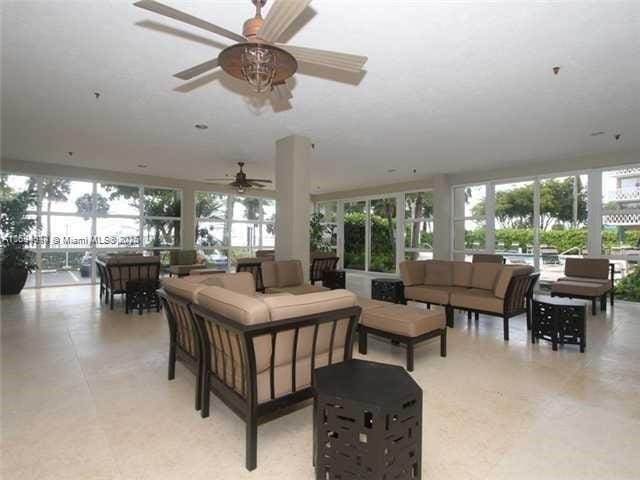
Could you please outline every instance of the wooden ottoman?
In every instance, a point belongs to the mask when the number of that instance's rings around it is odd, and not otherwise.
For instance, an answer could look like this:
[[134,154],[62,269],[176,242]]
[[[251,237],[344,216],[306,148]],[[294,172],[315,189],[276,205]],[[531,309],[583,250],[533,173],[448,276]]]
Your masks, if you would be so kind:
[[446,337],[447,331],[445,310],[438,307],[431,310],[423,310],[408,306],[376,302],[367,304],[363,307],[358,328],[359,336],[359,351],[362,355],[367,353],[367,337],[369,333],[389,339],[395,343],[405,344],[407,351],[406,367],[409,372],[414,370],[414,346],[418,343],[434,337],[440,336],[441,357],[446,357]]
[[596,301],[599,297],[600,303],[601,311],[606,311],[606,304],[607,306],[606,296],[610,289],[608,285],[598,283],[561,280],[552,284],[551,293],[551,297],[566,297],[590,300],[592,304],[592,315],[596,315]]

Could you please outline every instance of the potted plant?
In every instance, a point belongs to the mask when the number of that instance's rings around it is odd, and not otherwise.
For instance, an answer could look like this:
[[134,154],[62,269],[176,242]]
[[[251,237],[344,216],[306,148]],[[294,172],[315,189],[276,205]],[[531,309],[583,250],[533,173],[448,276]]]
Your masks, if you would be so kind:
[[2,251],[0,255],[0,295],[19,294],[26,282],[29,273],[36,269],[35,254],[27,249],[28,237],[37,226],[36,220],[27,216],[27,210],[35,201],[35,194],[31,189],[14,195],[4,196],[0,199],[0,230],[2,237]]
[[322,214],[316,212],[311,215],[310,222],[310,249],[312,256],[316,253],[330,251],[329,245],[327,243],[324,236],[328,231],[328,227],[322,223],[323,218],[324,218]]

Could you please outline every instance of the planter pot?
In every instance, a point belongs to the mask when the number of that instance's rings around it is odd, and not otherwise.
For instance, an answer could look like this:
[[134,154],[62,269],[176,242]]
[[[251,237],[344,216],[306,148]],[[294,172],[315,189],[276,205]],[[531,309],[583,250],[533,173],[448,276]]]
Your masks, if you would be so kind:
[[23,268],[2,268],[0,276],[0,295],[12,295],[19,294],[25,285],[29,271]]

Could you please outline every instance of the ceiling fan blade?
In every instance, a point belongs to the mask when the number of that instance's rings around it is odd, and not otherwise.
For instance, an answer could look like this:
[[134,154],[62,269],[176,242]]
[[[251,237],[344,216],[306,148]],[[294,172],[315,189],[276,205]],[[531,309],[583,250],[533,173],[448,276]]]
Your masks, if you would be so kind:
[[357,73],[361,71],[368,58],[364,56],[315,49],[303,47],[292,46],[284,44],[275,44],[279,47],[293,55],[298,61]]
[[217,68],[219,65],[218,59],[215,58],[175,74],[173,76],[183,80],[189,80],[206,72],[213,69]]
[[140,0],[134,4],[134,6],[151,11],[158,14],[195,26],[216,34],[226,37],[237,42],[245,42],[246,38],[238,34],[178,10],[155,1],[156,0]]
[[246,179],[247,182],[254,183],[258,182],[261,183],[273,183],[272,180],[264,179]]
[[258,37],[268,42],[275,42],[304,10],[312,0],[275,0],[266,17],[263,24],[257,34]]
[[289,86],[285,83],[281,83],[272,86],[271,95],[274,99],[284,101],[292,99],[293,95]]

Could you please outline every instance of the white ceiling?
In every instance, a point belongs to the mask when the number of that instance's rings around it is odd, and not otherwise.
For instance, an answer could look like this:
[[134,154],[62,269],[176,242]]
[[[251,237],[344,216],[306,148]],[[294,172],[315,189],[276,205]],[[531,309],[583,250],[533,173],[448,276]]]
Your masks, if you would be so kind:
[[[130,1],[93,1],[3,2],[2,36],[2,158],[58,163],[187,179],[215,177],[234,172],[234,161],[247,160],[250,175],[274,176],[274,140],[295,133],[309,136],[315,143],[312,178],[314,190],[320,192],[402,181],[436,173],[452,173],[592,154],[640,150],[640,2],[508,2],[504,3],[370,0],[315,0],[298,25],[287,33],[290,44],[369,55],[364,78],[354,78],[327,70],[302,69],[295,77],[293,109],[276,112],[252,99],[243,84],[217,72],[186,84],[171,75],[216,56],[229,40],[134,7]],[[238,32],[254,8],[249,0],[201,1],[162,0],[170,5]],[[195,123],[208,123],[208,131],[195,130]],[[562,66],[559,76],[551,74],[554,65]],[[592,138],[589,133],[602,130],[608,133]],[[612,136],[620,131],[624,136],[617,142]],[[137,164],[149,164],[143,172]]]

